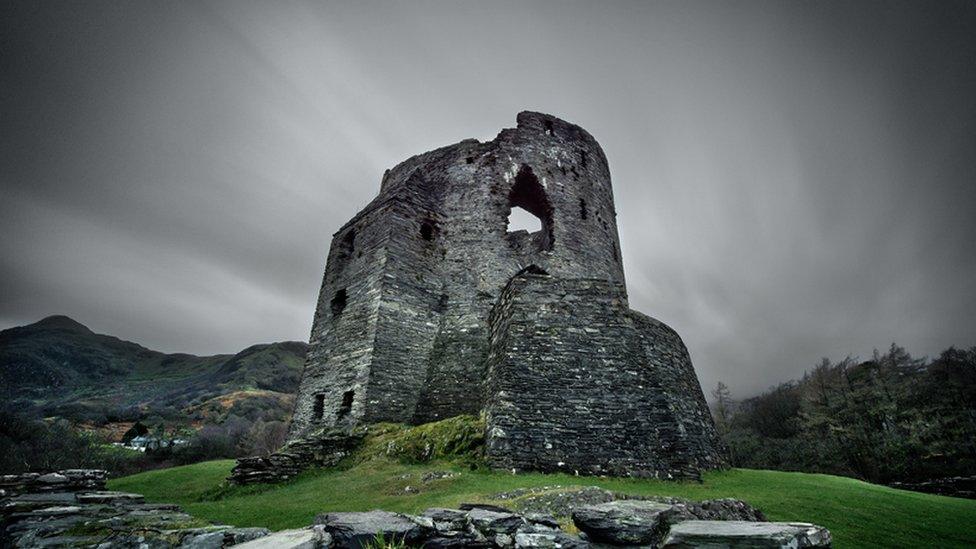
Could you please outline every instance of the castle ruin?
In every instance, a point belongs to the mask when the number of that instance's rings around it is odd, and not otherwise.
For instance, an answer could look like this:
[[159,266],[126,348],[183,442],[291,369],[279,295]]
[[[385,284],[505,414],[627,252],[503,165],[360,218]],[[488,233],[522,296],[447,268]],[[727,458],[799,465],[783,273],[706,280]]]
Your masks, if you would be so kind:
[[[378,196],[333,236],[313,324],[309,351],[289,436],[293,442],[325,428],[388,422],[418,424],[464,414],[486,414],[486,459],[496,468],[675,478],[696,476],[700,470],[721,465],[717,436],[700,386],[681,338],[665,324],[628,308],[608,163],[598,143],[584,129],[549,115],[524,111],[517,116],[517,128],[505,129],[491,142],[468,140],[410,158],[385,173]],[[519,207],[538,219],[539,231],[509,230],[509,217]]]

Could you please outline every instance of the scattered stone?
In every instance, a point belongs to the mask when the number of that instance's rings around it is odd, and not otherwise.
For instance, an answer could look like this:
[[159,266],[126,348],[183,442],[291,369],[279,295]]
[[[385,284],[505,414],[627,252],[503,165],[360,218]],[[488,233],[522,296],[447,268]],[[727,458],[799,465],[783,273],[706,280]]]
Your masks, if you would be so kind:
[[425,510],[422,516],[432,519],[434,529],[439,533],[456,532],[466,530],[468,523],[468,517],[467,512],[460,510],[437,508],[433,508]]
[[139,494],[110,491],[99,491],[95,492],[76,494],[76,500],[80,503],[88,503],[92,504],[101,503],[110,504],[123,502],[142,503],[145,497]]
[[350,430],[330,429],[288,443],[284,448],[266,457],[255,457],[239,458],[228,479],[232,483],[240,485],[259,483],[275,483],[289,479],[311,466],[330,467],[337,464],[361,444],[367,432],[364,428]]
[[551,487],[520,489],[492,496],[492,499],[510,499],[514,508],[519,512],[548,514],[558,517],[569,517],[573,510],[585,506],[613,501],[617,498],[611,491],[592,486],[578,487],[565,487],[556,486]]
[[310,527],[276,532],[264,537],[236,545],[234,549],[313,549],[326,548],[332,546],[332,536],[321,526],[317,525]]
[[663,547],[674,548],[710,547],[735,549],[740,548],[830,548],[832,541],[829,531],[822,527],[807,523],[730,521],[707,521],[691,520],[675,524],[664,541]]
[[103,470],[90,469],[69,469],[42,475],[37,473],[27,473],[15,475],[0,475],[0,489],[3,493],[3,497],[15,496],[24,493],[53,492],[74,492],[84,490],[104,490],[107,477],[107,472]]
[[145,503],[143,495],[105,490],[105,471],[67,470],[44,474],[4,475],[0,481],[13,495],[0,499],[0,547],[97,547],[101,549],[142,548],[162,549],[179,547],[186,549],[220,549],[255,539],[270,533],[266,528],[235,528],[225,525],[210,525],[185,513],[178,505]]
[[[478,507],[470,510],[468,513],[468,518],[472,526],[485,536],[489,538],[499,535],[510,536],[514,535],[516,531],[527,523],[525,519],[519,515],[507,511],[501,512]],[[509,545],[507,543],[498,545]]]
[[[21,493],[0,500],[0,547],[96,547],[100,549],[144,548],[219,549],[232,546],[247,549],[361,549],[376,542],[377,534],[384,540],[429,549],[580,549],[588,547],[633,546],[657,547],[667,539],[668,547],[830,547],[830,533],[812,524],[749,522],[740,519],[764,520],[762,513],[740,500],[724,499],[695,502],[674,498],[626,499],[601,491],[578,489],[560,491],[583,493],[590,497],[619,499],[575,508],[571,516],[581,532],[578,536],[563,531],[554,515],[530,512],[521,514],[495,505],[478,503],[461,504],[461,509],[430,508],[418,516],[376,510],[367,512],[332,512],[319,515],[311,527],[274,533],[262,528],[239,528],[200,521],[173,504],[144,503],[142,495],[102,490],[67,491],[67,487],[82,485],[73,477],[62,472],[57,475],[27,475],[22,478],[3,477],[8,486],[18,486]],[[512,503],[540,495],[553,496],[553,488],[519,490]],[[572,499],[554,496],[557,506]],[[62,491],[50,491],[51,484],[60,486]],[[731,520],[701,520],[705,517]],[[23,493],[25,487],[35,491]]]
[[421,478],[421,482],[428,483],[437,480],[445,479],[454,477],[459,476],[459,473],[451,471],[430,471],[424,473]]
[[577,537],[575,537],[563,532],[518,532],[515,537],[515,545],[516,549],[529,548],[556,549],[582,549],[590,547],[589,543]]
[[479,503],[462,503],[459,505],[459,509],[466,511],[477,509],[499,512],[504,513],[509,513],[512,511],[510,509],[496,505]]
[[182,538],[180,545],[180,549],[220,549],[230,546],[240,546],[245,543],[265,537],[269,535],[269,530],[262,528],[230,528],[232,529],[220,530],[188,535]]
[[367,512],[337,512],[320,514],[315,520],[315,524],[324,526],[325,531],[332,535],[333,547],[345,549],[358,549],[380,537],[389,542],[403,542],[407,544],[417,544],[432,533],[432,529],[428,531],[409,516],[386,511],[375,510]]
[[577,528],[586,533],[591,541],[620,545],[647,545],[659,542],[667,532],[668,522],[664,516],[673,509],[671,505],[651,501],[629,500],[620,500],[580,508],[572,513],[573,521]]

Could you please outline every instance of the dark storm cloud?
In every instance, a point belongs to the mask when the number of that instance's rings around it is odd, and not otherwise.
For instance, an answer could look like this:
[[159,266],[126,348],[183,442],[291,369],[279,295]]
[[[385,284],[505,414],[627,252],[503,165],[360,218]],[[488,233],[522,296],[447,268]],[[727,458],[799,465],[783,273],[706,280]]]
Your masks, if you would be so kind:
[[706,390],[721,378],[741,396],[798,375],[824,355],[866,354],[895,340],[919,355],[976,342],[976,220],[976,10],[971,3],[507,3],[22,3],[4,4],[0,41],[0,126],[0,327],[27,323],[54,313],[68,314],[98,330],[168,351],[229,352],[261,340],[306,339],[330,235],[377,192],[382,170],[413,154],[470,137],[489,139],[523,108],[550,112],[584,126],[600,140],[611,162],[631,305],[672,325],[684,336]]

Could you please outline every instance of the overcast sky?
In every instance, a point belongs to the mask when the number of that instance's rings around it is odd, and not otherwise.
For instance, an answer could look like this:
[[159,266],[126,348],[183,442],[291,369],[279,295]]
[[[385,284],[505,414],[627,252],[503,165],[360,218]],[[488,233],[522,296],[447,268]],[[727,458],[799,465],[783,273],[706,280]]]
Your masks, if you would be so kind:
[[602,144],[610,163],[631,306],[673,326],[684,337],[706,392],[722,379],[741,397],[802,374],[823,356],[867,355],[896,341],[918,356],[976,342],[976,2],[509,2],[36,2],[3,2],[0,15],[0,329],[64,313],[94,329],[168,352],[231,353],[256,342],[307,339],[331,234],[376,195],[383,170],[414,154],[469,138],[490,139],[525,109],[548,112],[585,127]]

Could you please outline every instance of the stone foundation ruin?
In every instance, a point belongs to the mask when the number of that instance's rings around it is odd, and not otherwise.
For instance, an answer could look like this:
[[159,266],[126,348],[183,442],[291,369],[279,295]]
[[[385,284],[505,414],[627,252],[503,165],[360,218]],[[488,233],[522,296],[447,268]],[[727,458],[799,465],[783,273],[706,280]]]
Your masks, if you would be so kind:
[[[509,469],[681,478],[721,465],[718,439],[688,353],[679,336],[663,323],[629,309],[607,159],[597,142],[584,129],[548,115],[524,111],[517,116],[517,128],[505,129],[491,142],[468,140],[410,158],[385,173],[379,195],[334,235],[313,324],[309,351],[289,436],[294,445],[325,429],[347,429],[376,422],[423,423],[462,414],[486,414],[486,458],[492,466]],[[510,230],[513,210],[538,218],[537,231]]]

